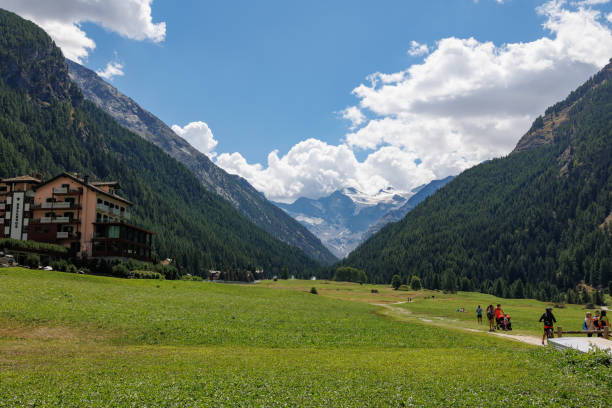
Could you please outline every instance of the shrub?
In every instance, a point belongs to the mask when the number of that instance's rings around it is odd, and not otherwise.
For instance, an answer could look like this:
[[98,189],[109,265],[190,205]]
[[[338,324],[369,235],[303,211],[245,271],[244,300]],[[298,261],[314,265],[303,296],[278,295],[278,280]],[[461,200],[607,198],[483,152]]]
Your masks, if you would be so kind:
[[318,294],[316,287],[312,287],[310,291],[311,294]]
[[142,270],[135,270],[131,272],[131,274],[133,278],[142,279],[164,279],[164,277],[161,273],[152,271]]
[[34,254],[28,254],[25,259],[24,264],[32,268],[38,268],[40,264],[40,258],[38,255]]
[[350,267],[338,267],[333,280],[337,281],[356,282],[367,282],[367,277],[364,271],[356,268]]
[[66,272],[73,273],[77,273],[77,269],[75,265],[71,264],[68,264],[66,268]]
[[400,276],[396,274],[392,277],[391,286],[394,288],[392,289],[398,290],[402,284]]
[[422,288],[422,286],[421,281],[419,277],[415,275],[413,275],[410,281],[410,287],[414,290],[421,290]]
[[62,259],[57,261],[52,261],[50,265],[53,269],[53,270],[67,272],[70,264],[65,260]]
[[203,278],[199,276],[187,274],[180,277],[182,278],[179,279],[186,281],[203,281]]
[[126,265],[120,263],[112,267],[112,274],[116,276],[123,277],[128,278],[126,277],[131,277],[130,271],[129,270],[126,266]]
[[0,248],[7,248],[16,250],[40,252],[62,254],[66,254],[69,250],[65,247],[60,245],[44,243],[32,241],[24,241],[15,239],[7,238],[2,238],[0,241]]
[[380,292],[376,289],[371,289],[371,293],[378,293]]

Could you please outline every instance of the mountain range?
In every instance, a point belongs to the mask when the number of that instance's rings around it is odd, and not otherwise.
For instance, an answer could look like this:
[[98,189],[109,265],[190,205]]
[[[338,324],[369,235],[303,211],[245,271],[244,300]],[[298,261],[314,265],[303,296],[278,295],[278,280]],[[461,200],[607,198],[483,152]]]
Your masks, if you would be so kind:
[[386,225],[390,223],[399,221],[406,216],[406,214],[419,204],[438,190],[454,179],[455,176],[449,176],[440,180],[434,180],[427,184],[412,190],[414,194],[400,207],[390,211],[375,222],[369,226],[368,230],[363,234],[363,241],[368,239]]
[[288,244],[301,249],[314,260],[323,264],[329,264],[337,260],[317,237],[270,202],[244,179],[238,176],[229,174],[214,164],[207,156],[196,149],[158,118],[98,76],[95,72],[73,61],[66,60],[70,77],[78,86],[85,97],[114,118],[118,123],[159,147],[188,168],[206,189],[226,199],[243,215],[252,222],[273,236]]
[[405,282],[415,275],[420,277],[426,288],[476,290],[507,297],[533,297],[544,300],[569,301],[575,297],[581,282],[596,288],[608,285],[612,277],[612,87],[612,62],[573,92],[564,100],[550,107],[537,119],[508,156],[488,161],[465,171],[411,211],[399,222],[387,225],[347,257],[342,264],[364,269],[372,282],[390,282],[393,275],[398,274]]

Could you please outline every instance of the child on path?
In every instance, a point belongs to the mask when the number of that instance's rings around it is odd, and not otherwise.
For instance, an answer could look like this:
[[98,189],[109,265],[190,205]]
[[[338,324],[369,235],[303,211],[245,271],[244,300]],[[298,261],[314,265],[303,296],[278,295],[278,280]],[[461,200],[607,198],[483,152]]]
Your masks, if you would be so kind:
[[482,309],[480,305],[479,304],[476,310],[477,316],[477,318],[478,324],[482,324]]

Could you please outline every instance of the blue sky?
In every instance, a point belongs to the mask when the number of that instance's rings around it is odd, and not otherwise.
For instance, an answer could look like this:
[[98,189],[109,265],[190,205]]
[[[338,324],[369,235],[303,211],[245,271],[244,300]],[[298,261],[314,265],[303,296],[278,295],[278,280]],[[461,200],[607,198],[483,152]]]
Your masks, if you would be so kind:
[[[417,1],[394,0],[278,1],[228,1],[108,0],[102,7],[92,0],[0,0],[0,4],[44,26],[65,52],[100,73],[113,62],[122,74],[109,77],[112,84],[156,115],[228,171],[242,175],[271,199],[289,202],[302,195],[315,198],[349,185],[371,193],[389,185],[404,191],[428,181],[459,172],[479,162],[508,153],[536,116],[602,67],[612,55],[611,8],[609,0],[555,1],[507,0],[439,0]],[[409,51],[420,46],[423,52],[414,56]]]
[[179,8],[174,1],[155,0],[152,8],[154,21],[166,21],[167,39],[161,44],[136,42],[105,31],[93,24],[84,25],[85,30],[98,46],[85,63],[89,68],[102,69],[108,61],[116,58],[124,64],[125,76],[113,78],[113,84],[168,123],[184,125],[195,120],[205,121],[213,130],[220,151],[239,151],[251,161],[262,162],[273,148],[285,152],[298,141],[313,137],[337,144],[347,130],[347,122],[338,118],[337,112],[356,102],[350,92],[374,72],[395,72],[421,59],[407,54],[411,40],[429,44],[448,36],[473,37],[498,43],[525,41],[541,36],[541,19],[534,13],[535,1],[515,1],[501,6],[492,0],[482,0],[476,5],[473,0],[401,1],[261,1],[182,1]]

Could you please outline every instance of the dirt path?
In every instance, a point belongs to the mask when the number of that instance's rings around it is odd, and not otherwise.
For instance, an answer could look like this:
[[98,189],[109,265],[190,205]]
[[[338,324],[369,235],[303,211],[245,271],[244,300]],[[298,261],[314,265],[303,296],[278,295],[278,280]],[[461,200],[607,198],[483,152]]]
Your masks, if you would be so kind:
[[[449,328],[449,324],[445,323],[447,319],[436,317],[428,319],[413,314],[410,310],[404,308],[393,306],[399,304],[408,303],[406,301],[387,304],[376,303],[372,304],[386,309],[386,315],[390,315],[404,321],[416,320],[423,323]],[[483,333],[513,340],[536,346],[541,346],[541,339],[535,336],[521,335],[513,335],[504,333],[492,332],[456,326],[451,327],[455,329],[472,332]]]

